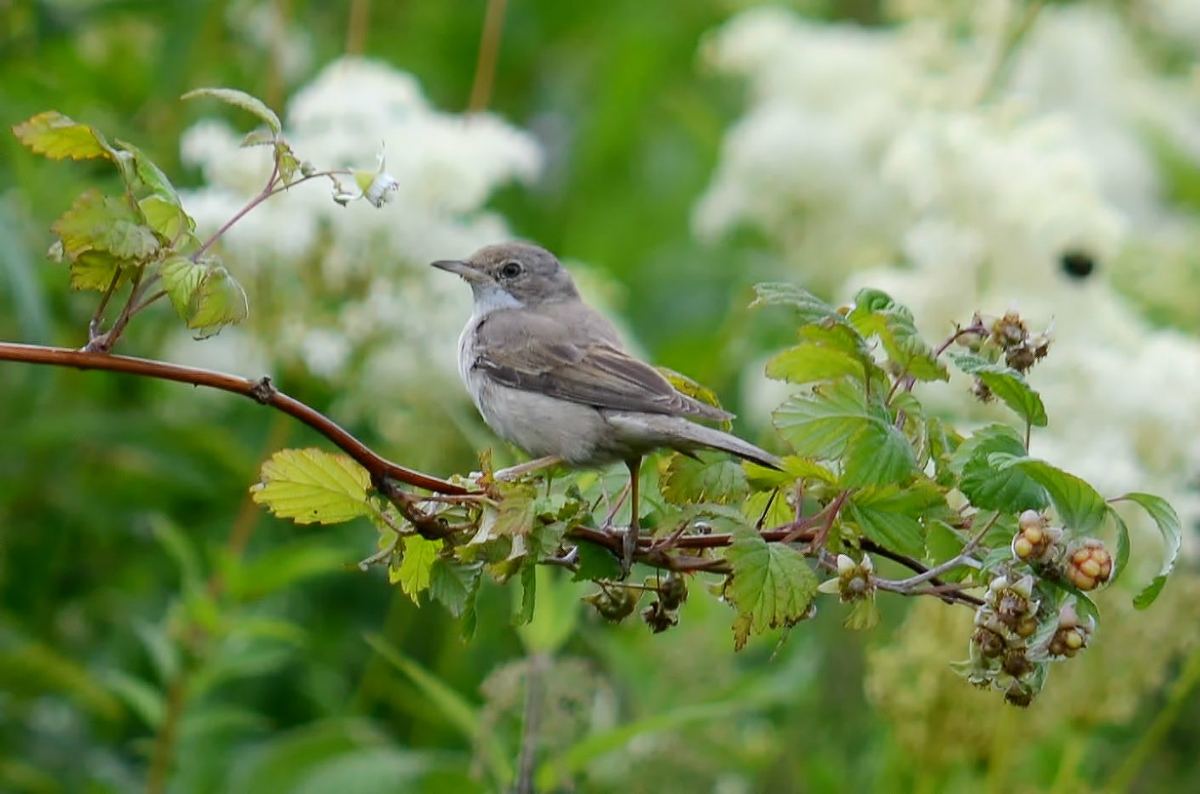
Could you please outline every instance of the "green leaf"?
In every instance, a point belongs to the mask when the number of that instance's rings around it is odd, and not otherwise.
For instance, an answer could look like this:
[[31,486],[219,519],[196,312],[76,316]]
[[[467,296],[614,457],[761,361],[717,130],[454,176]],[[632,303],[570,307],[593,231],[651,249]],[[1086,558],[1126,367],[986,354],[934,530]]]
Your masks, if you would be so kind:
[[536,602],[537,566],[534,561],[530,561],[521,569],[520,580],[522,591],[519,608],[513,616],[513,625],[518,627],[526,625],[532,621]]
[[958,487],[975,507],[1016,514],[1026,509],[1042,509],[1050,503],[1045,489],[1035,480],[1020,469],[998,467],[989,458],[997,452],[1018,456],[1026,454],[1023,441],[1011,427],[997,423],[985,426],[963,441],[950,459],[949,469],[961,475]]
[[189,320],[194,309],[193,299],[202,282],[207,271],[207,265],[198,264],[183,256],[176,256],[165,261],[161,268],[161,276],[164,288],[177,314],[185,321]]
[[261,481],[251,487],[252,501],[266,506],[276,517],[293,519],[298,524],[318,523],[327,524],[339,523],[372,513],[367,494],[370,481],[369,473],[346,455],[328,453],[316,448],[286,449],[275,453],[261,468]]
[[851,377],[860,380],[865,380],[865,371],[863,363],[858,357],[839,349],[812,344],[802,344],[782,351],[766,364],[765,373],[768,378],[800,384],[832,380],[845,377]]
[[430,597],[440,603],[455,617],[462,616],[469,603],[477,594],[482,563],[462,563],[439,555],[433,561],[428,570],[428,581]]
[[200,97],[210,97],[252,113],[265,123],[277,137],[281,132],[281,123],[278,117],[267,105],[257,98],[245,92],[236,89],[222,88],[198,88],[183,94],[181,98],[185,100]]
[[258,128],[246,134],[240,144],[240,148],[244,148],[267,145],[274,145],[276,140],[275,133],[268,129]]
[[581,543],[576,547],[578,554],[578,567],[572,577],[572,581],[579,581],[605,579],[617,579],[620,575],[620,566],[613,554],[603,547],[587,543]]
[[881,616],[875,598],[871,596],[857,601],[843,623],[845,628],[856,631],[869,631],[877,626]]
[[1153,603],[1160,593],[1173,569],[1181,547],[1182,537],[1182,528],[1178,514],[1168,502],[1160,497],[1147,493],[1134,492],[1118,497],[1117,501],[1133,501],[1144,509],[1154,521],[1163,537],[1164,545],[1164,561],[1160,572],[1149,585],[1136,595],[1133,604],[1138,609],[1145,609]]
[[104,251],[88,251],[81,254],[70,265],[70,287],[76,290],[85,290],[106,291],[113,281],[114,276],[118,276],[117,287],[123,286],[129,275],[122,267],[126,262]]
[[810,459],[792,455],[782,457],[783,470],[772,469],[744,460],[742,465],[750,485],[756,488],[774,488],[791,484],[798,480],[817,481],[833,484],[837,481],[836,475],[827,468]]
[[846,505],[846,517],[857,526],[864,536],[885,547],[918,558],[924,557],[926,545],[923,521],[944,519],[950,512],[941,490],[931,481],[924,479],[904,488],[894,485],[865,489],[853,494]]
[[871,421],[867,412],[864,393],[851,382],[843,380],[814,387],[811,395],[797,394],[785,401],[773,414],[773,422],[784,439],[788,441],[799,455],[819,459],[830,459],[843,457],[852,439]]
[[140,200],[139,205],[148,225],[164,239],[169,242],[176,240],[182,233],[195,231],[195,222],[179,205],[159,195],[151,195]]
[[492,537],[503,536],[512,537],[528,535],[532,528],[536,510],[535,498],[536,490],[530,486],[501,484],[502,496],[500,503],[496,507],[486,503],[482,509],[480,528],[483,537]]
[[865,337],[878,336],[890,360],[904,372],[919,380],[948,380],[949,375],[945,365],[935,359],[932,350],[919,335],[910,311],[879,290],[868,288],[859,291],[855,297],[855,306],[848,316],[849,322]]
[[[965,546],[965,542],[949,525],[942,521],[931,521],[927,523],[926,542],[929,561],[935,566],[951,559],[958,555]],[[948,571],[941,577],[944,581],[951,582],[961,581],[970,572],[965,566]]]
[[99,131],[89,125],[79,123],[56,111],[45,111],[11,128],[20,142],[34,152],[55,160],[69,159],[76,160],[103,158],[116,162],[117,154]]
[[106,197],[94,190],[88,190],[79,197],[68,211],[51,226],[51,230],[60,238],[64,254],[72,261],[88,251],[103,251],[123,260],[146,260],[158,250],[159,243],[152,230],[143,224],[140,215],[122,198]]
[[786,283],[762,283],[755,286],[756,299],[750,304],[751,308],[762,306],[785,306],[794,309],[798,316],[799,325],[822,322],[833,325],[845,324],[846,320],[834,307],[807,291],[795,285]]
[[430,540],[417,535],[402,537],[402,554],[399,566],[389,569],[389,580],[394,584],[399,584],[403,592],[419,605],[419,594],[431,586],[432,572],[443,544],[441,539]]
[[951,357],[962,371],[978,378],[1000,399],[1029,424],[1041,427],[1047,425],[1048,419],[1044,406],[1039,394],[1029,386],[1024,377],[1016,370],[1002,364],[992,363],[976,355],[961,353],[952,353]]
[[143,152],[137,147],[125,141],[116,141],[132,158],[135,175],[153,194],[175,205],[180,207],[180,200],[177,192],[170,180],[162,170]]
[[1127,565],[1130,553],[1130,536],[1128,527],[1126,523],[1116,510],[1110,507],[1109,514],[1116,527],[1117,533],[1117,551],[1114,558],[1113,567],[1109,583],[1115,582],[1122,573]]
[[1075,537],[1095,534],[1102,526],[1108,509],[1104,500],[1090,484],[1041,460],[999,451],[988,456],[989,465],[1002,469],[1019,469],[1045,488],[1055,509],[1070,535]]
[[761,633],[769,628],[789,626],[803,618],[816,592],[818,580],[799,552],[782,544],[768,544],[754,529],[740,525],[733,533],[733,543],[724,554],[732,569],[724,593],[740,615],[735,627],[735,644],[738,649],[744,646],[749,633]]
[[245,292],[241,286],[222,265],[209,264],[199,286],[193,293],[189,304],[190,314],[187,320],[187,327],[200,330],[200,337],[205,338],[216,333],[225,325],[238,323],[248,315],[248,304]]
[[784,489],[761,491],[751,494],[742,504],[741,513],[748,523],[768,528],[780,526],[792,522],[795,516],[792,508],[788,503]]
[[916,473],[914,451],[905,435],[889,423],[873,418],[853,439],[844,462],[842,484],[847,487],[858,487],[874,485],[884,485],[901,481]]
[[739,463],[728,458],[714,455],[702,455],[697,459],[676,452],[667,460],[659,479],[659,487],[663,497],[667,502],[680,505],[698,502],[714,502],[720,504],[727,504],[740,501],[750,492],[746,474]]

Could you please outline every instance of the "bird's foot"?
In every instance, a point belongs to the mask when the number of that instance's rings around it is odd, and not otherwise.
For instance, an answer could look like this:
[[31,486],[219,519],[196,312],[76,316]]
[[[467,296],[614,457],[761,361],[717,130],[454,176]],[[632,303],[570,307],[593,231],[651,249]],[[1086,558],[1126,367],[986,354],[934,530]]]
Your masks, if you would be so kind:
[[638,539],[640,532],[638,522],[635,515],[629,527],[622,537],[621,578],[622,580],[628,577],[632,567],[637,549]]

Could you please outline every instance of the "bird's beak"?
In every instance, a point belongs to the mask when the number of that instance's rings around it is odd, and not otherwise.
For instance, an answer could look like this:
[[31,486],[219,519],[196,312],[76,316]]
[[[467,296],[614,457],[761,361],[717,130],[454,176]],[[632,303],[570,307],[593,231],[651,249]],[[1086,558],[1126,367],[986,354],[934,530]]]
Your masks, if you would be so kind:
[[486,278],[486,273],[479,267],[471,262],[460,260],[440,260],[432,263],[433,267],[458,275],[466,281],[471,282],[479,281]]

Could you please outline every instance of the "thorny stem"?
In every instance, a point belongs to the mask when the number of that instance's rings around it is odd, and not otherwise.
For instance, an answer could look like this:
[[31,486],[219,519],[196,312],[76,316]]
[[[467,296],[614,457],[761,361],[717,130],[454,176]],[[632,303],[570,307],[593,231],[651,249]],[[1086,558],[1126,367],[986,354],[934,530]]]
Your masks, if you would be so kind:
[[[320,412],[280,391],[266,377],[256,380],[208,370],[94,351],[0,342],[0,360],[91,370],[104,370],[184,383],[221,390],[245,396],[295,418],[330,440],[369,472],[376,490],[393,504],[423,538],[442,538],[466,530],[469,525],[451,525],[441,516],[427,514],[417,506],[427,497],[408,493],[399,483],[447,496],[479,495],[460,485],[407,468],[386,459]],[[671,554],[648,537],[639,539],[635,560],[661,569],[685,572],[706,571],[725,573],[730,569],[725,559],[681,553],[685,550],[699,552],[731,545],[734,539],[727,532],[701,535],[680,535],[671,542]],[[810,542],[819,535],[818,525],[828,522],[838,500],[816,515],[758,533],[766,542]],[[618,556],[621,552],[621,534],[609,530],[579,525],[569,528],[564,536],[575,542],[601,546]],[[862,549],[891,559],[922,575],[930,569],[916,560],[865,539],[861,543]],[[979,606],[980,600],[963,592],[938,593],[940,598]],[[935,587],[943,585],[934,575],[925,580]]]
[[[972,555],[987,533],[999,518],[1001,514],[997,512],[964,546],[958,555],[936,566],[907,579],[889,582],[890,587],[884,589],[891,589],[897,592],[906,592],[916,585],[932,580],[938,576],[955,568],[965,566],[975,567],[979,564]],[[877,580],[878,584],[887,580]]]

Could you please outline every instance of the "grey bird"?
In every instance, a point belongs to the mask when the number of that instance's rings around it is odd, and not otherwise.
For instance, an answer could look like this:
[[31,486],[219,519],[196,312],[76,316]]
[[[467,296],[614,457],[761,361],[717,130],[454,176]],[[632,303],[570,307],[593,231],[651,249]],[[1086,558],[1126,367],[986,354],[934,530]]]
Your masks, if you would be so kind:
[[593,467],[622,460],[630,471],[631,524],[623,539],[623,566],[627,573],[635,551],[639,529],[638,478],[643,455],[663,447],[690,454],[699,449],[718,449],[771,468],[781,468],[779,458],[731,434],[693,422],[691,418],[715,421],[730,419],[733,415],[679,392],[658,370],[625,352],[613,324],[583,302],[570,274],[552,253],[522,241],[485,246],[466,260],[433,261],[433,266],[460,276],[473,288],[475,310],[460,336],[458,348],[460,375],[477,409],[494,432],[538,459],[508,471],[527,471],[560,462],[573,467]]

